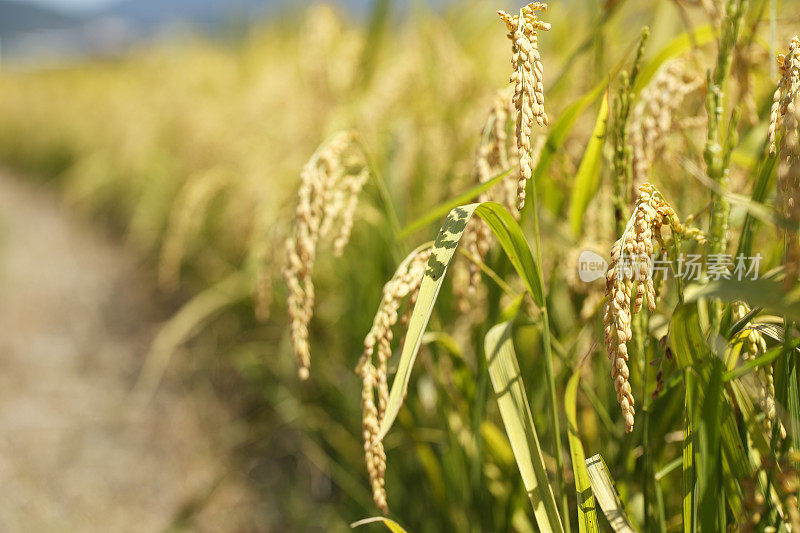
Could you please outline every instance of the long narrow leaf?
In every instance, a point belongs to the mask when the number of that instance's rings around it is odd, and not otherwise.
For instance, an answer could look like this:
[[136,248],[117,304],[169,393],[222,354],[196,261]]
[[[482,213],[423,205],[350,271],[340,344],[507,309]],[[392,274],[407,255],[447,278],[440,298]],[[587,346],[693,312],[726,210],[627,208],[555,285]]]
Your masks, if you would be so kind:
[[716,297],[728,302],[742,300],[752,307],[762,307],[770,313],[800,321],[800,294],[796,291],[791,291],[787,293],[781,283],[770,279],[762,278],[763,279],[751,280],[723,279],[711,281],[703,285],[692,285],[686,288],[685,299],[687,303],[703,298]]
[[600,184],[600,177],[602,165],[602,155],[605,138],[609,111],[607,90],[603,97],[601,107],[597,117],[593,131],[575,178],[569,212],[569,220],[572,231],[576,236],[580,235],[583,228],[584,218],[587,207],[597,192]]
[[[706,394],[724,395],[721,389],[710,390],[713,380],[711,363],[718,357],[709,347],[701,329],[696,305],[688,304],[680,307],[672,318],[669,337],[671,348],[679,367],[698,381],[695,387],[690,387],[687,383],[687,390],[693,389],[696,393],[696,397],[692,403],[704,405]],[[746,453],[730,406],[727,402],[714,423],[718,426],[723,455],[722,472],[734,479],[740,479],[746,477],[753,471],[754,467]],[[726,495],[729,504],[735,515],[741,508],[742,495],[740,487],[734,483],[725,483]],[[692,427],[693,439],[698,435],[697,427]],[[692,419],[697,420],[700,413],[692,412]],[[712,458],[704,457],[701,461],[712,461]],[[693,441],[696,455],[698,449]],[[699,465],[696,471],[699,476]]]
[[402,405],[419,348],[448,267],[471,216],[477,212],[493,231],[512,264],[523,279],[529,292],[536,303],[541,306],[544,300],[542,289],[539,282],[538,268],[534,261],[526,241],[519,226],[513,218],[501,205],[491,202],[458,207],[452,210],[438,233],[420,288],[418,298],[410,319],[397,370],[391,389],[385,416],[382,422],[378,438],[382,439],[389,431]]
[[493,327],[487,334],[485,340],[485,350],[490,378],[496,395],[500,412],[519,470],[532,505],[537,522],[541,531],[563,532],[563,527],[551,486],[550,486],[536,429],[533,420],[511,336],[511,322],[504,322]]
[[229,306],[242,300],[251,294],[252,284],[249,274],[243,271],[238,271],[193,297],[171,318],[165,323],[156,336],[146,357],[141,371],[134,388],[134,394],[143,398],[149,398],[157,387],[173,353],[204,323]]
[[628,517],[615,488],[613,480],[602,457],[598,453],[585,461],[592,489],[598,504],[606,517],[612,529],[617,533],[635,533],[636,531]]
[[703,25],[690,33],[686,31],[673,39],[662,48],[652,59],[645,63],[640,72],[635,89],[637,92],[646,86],[666,61],[682,55],[687,51],[695,44],[699,46],[706,44],[712,41],[715,37],[713,28],[709,25]]
[[[777,161],[777,157],[769,157],[761,163],[751,199],[755,202],[764,203],[766,199],[768,191],[772,189],[772,184],[774,180]],[[737,256],[741,255],[747,257],[751,255],[752,251],[753,241],[758,224],[758,220],[748,211],[743,225],[738,247],[737,252]]]
[[585,462],[585,450],[578,434],[577,415],[577,393],[582,367],[578,367],[574,372],[567,385],[565,393],[565,408],[568,427],[568,439],[575,482],[578,513],[578,519],[579,533],[593,533],[598,531],[598,525],[595,507],[595,501]]

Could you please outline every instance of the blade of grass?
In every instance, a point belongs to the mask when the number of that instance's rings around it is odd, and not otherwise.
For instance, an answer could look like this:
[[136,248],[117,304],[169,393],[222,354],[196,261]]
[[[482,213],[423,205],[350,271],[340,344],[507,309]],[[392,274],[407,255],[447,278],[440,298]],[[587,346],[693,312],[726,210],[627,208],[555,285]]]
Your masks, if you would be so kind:
[[762,307],[770,313],[787,317],[793,319],[800,319],[800,294],[796,291],[791,291],[787,293],[782,284],[774,280],[762,278],[755,280],[749,280],[723,279],[711,281],[705,284],[695,284],[686,288],[685,297],[686,302],[692,302],[704,298],[717,298],[729,302],[740,300],[745,301],[751,307]]
[[[761,204],[765,202],[769,190],[771,190],[775,175],[775,171],[777,167],[777,158],[768,156],[762,162],[759,169],[751,200]],[[752,253],[753,240],[759,221],[753,214],[748,211],[743,225],[738,247],[737,252],[737,256],[742,255],[746,257],[750,257]],[[762,151],[766,153],[766,145]]]
[[541,531],[564,532],[561,519],[552,489],[549,482],[539,441],[524,386],[511,335],[511,322],[504,322],[491,328],[485,337],[485,350],[490,378],[496,395],[500,412],[519,470],[532,505],[537,522]]
[[378,436],[381,440],[389,431],[402,405],[407,389],[411,373],[422,339],[444,279],[446,271],[471,216],[477,212],[492,230],[512,264],[522,278],[536,305],[542,306],[544,301],[539,272],[520,227],[504,207],[491,201],[480,204],[471,204],[453,209],[439,231],[420,288],[418,298],[410,319],[397,370],[391,389],[386,411]]
[[651,59],[644,64],[636,83],[635,90],[637,92],[644,88],[656,74],[662,65],[667,61],[671,59],[682,55],[689,50],[696,44],[701,46],[710,42],[715,38],[714,29],[709,25],[704,25],[697,28],[692,32],[685,32],[673,39],[668,43]]
[[[706,433],[703,438],[709,437],[710,446],[699,447],[697,439],[699,431],[696,422],[704,415],[699,410],[704,404],[707,394],[716,392],[711,387],[713,383],[712,362],[723,362],[710,348],[701,329],[697,306],[693,304],[687,304],[679,307],[673,316],[671,323],[669,336],[671,348],[677,363],[687,377],[686,383],[687,393],[687,403],[690,425],[687,434],[692,434],[691,446],[698,460],[694,468],[698,481],[698,492],[701,488],[700,479],[700,465],[706,461],[714,462],[714,457],[699,456],[698,451],[707,451],[713,448],[714,433]],[[747,455],[728,399],[720,388],[718,396],[723,396],[725,400],[724,407],[713,422],[719,429],[723,454],[722,471],[733,480],[741,479],[749,475],[755,467]],[[740,511],[742,499],[741,487],[734,482],[725,482],[725,491],[728,502],[735,515]],[[709,475],[706,470],[702,475]],[[688,453],[685,446],[684,453]]]
[[636,532],[624,508],[617,492],[612,478],[602,457],[597,453],[585,462],[592,490],[600,507],[613,530],[617,533],[632,533]]
[[598,531],[598,525],[594,498],[585,461],[586,461],[584,448],[578,433],[577,414],[577,394],[582,364],[574,372],[567,385],[565,393],[565,409],[567,421],[568,440],[574,476],[577,502],[577,510],[579,533],[593,533]]
[[250,296],[252,288],[250,275],[244,271],[238,271],[193,297],[171,318],[162,327],[156,336],[146,357],[132,394],[145,399],[151,397],[157,387],[173,353],[192,336],[199,326],[213,317],[227,307]]
[[773,348],[756,358],[748,361],[725,373],[722,379],[727,382],[740,377],[760,367],[768,365],[790,351],[795,350],[800,347],[800,339],[795,339],[789,343]]
[[696,480],[694,456],[694,437],[692,427],[694,396],[694,376],[688,368],[684,373],[686,390],[684,402],[684,434],[682,456],[683,503],[682,508],[683,528],[684,532],[692,533],[696,531],[696,503]]
[[582,231],[586,209],[596,193],[600,184],[600,178],[602,166],[602,154],[605,138],[609,111],[607,90],[603,97],[601,107],[596,120],[593,132],[583,156],[581,163],[575,178],[569,213],[569,218],[571,229],[576,236],[580,235]]

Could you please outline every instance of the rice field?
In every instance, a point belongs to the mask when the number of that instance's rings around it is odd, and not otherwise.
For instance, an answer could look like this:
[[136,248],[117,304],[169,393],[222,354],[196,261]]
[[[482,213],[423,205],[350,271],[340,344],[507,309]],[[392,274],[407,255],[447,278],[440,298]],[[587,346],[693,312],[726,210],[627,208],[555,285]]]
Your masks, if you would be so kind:
[[325,4],[283,15],[224,43],[199,37],[149,44],[122,57],[50,68],[0,71],[0,163],[57,189],[65,204],[91,221],[109,228],[141,257],[163,292],[182,304],[154,340],[134,392],[156,391],[171,358],[194,361],[241,417],[238,459],[249,484],[279,509],[264,530],[388,529],[395,531],[800,531],[800,288],[800,203],[800,14],[793,0],[564,1],[523,6],[484,1],[459,3],[439,14],[418,4],[399,17],[389,1],[377,1],[369,18],[359,22]]

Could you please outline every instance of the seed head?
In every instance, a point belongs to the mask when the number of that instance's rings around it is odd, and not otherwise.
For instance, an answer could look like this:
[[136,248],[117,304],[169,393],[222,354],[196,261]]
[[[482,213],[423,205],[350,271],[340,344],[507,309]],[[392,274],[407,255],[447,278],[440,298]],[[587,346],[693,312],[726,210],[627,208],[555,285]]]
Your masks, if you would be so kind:
[[[398,321],[398,311],[404,299],[409,298],[408,309],[413,308],[431,251],[429,247],[414,252],[403,261],[390,281],[384,286],[382,299],[371,329],[364,341],[365,348],[356,368],[356,373],[361,377],[363,385],[362,400],[362,423],[365,457],[375,504],[384,514],[388,513],[385,486],[386,457],[382,443],[377,437],[387,407],[389,394],[387,374],[388,360],[392,354],[391,342],[393,338],[392,328]],[[375,402],[376,393],[378,400],[377,406]]]
[[[502,89],[496,94],[482,132],[481,139],[476,155],[473,174],[475,184],[486,183],[497,175],[517,166],[519,158],[516,145],[509,137],[507,130],[515,113],[509,89]],[[476,261],[483,260],[491,245],[491,230],[480,218],[472,218],[469,223],[460,242],[460,246],[468,255],[470,260],[467,264],[457,261],[453,274],[455,295],[458,308],[463,314],[475,308],[474,303],[480,281],[480,269]],[[505,179],[490,190],[479,195],[478,202],[497,201],[513,214],[517,198],[517,179],[515,171],[513,179]],[[534,143],[532,156],[535,166],[544,144],[544,136],[539,136]]]
[[777,54],[777,60],[781,77],[773,97],[773,102],[770,113],[770,118],[768,130],[768,137],[770,154],[775,155],[777,151],[776,140],[777,132],[790,106],[796,99],[797,94],[800,89],[800,37],[796,36],[790,41],[788,54]]
[[[764,427],[767,432],[771,432],[773,424],[776,420],[775,391],[773,373],[773,365],[760,366],[756,373],[756,386],[759,404],[765,415],[764,422]],[[762,333],[752,322],[748,321],[739,332],[733,342],[741,346],[740,355],[744,361],[751,361],[767,351],[766,342]],[[736,322],[740,321],[750,312],[750,308],[743,302],[734,302],[732,309],[732,319]],[[786,434],[785,429],[778,419],[780,438],[785,438]]]
[[[334,250],[337,255],[341,253],[349,238],[358,195],[366,179],[367,171],[363,158],[358,152],[353,153],[355,136],[354,132],[341,132],[316,152],[302,170],[294,234],[286,241],[287,264],[284,270],[284,277],[289,288],[288,305],[291,327],[291,336],[299,367],[299,375],[303,380],[309,376],[310,354],[308,336],[308,325],[312,316],[315,296],[312,274],[319,239],[329,233],[332,227],[338,224],[338,235],[334,242]],[[353,157],[345,159],[349,149]]]
[[[684,229],[680,223],[676,214],[660,193],[648,182],[639,187],[640,195],[622,236],[612,247],[611,259],[606,275],[606,300],[603,311],[604,338],[607,354],[612,363],[611,373],[625,422],[626,432],[632,432],[634,424],[635,402],[629,381],[630,374],[628,364],[629,355],[626,343],[632,339],[631,319],[633,314],[640,311],[646,299],[649,311],[654,311],[656,306],[656,293],[651,266],[651,255],[653,251],[654,241],[658,241],[663,227],[669,227],[673,233],[683,233]],[[633,304],[631,300],[634,285],[637,289]]]
[[511,15],[503,11],[497,13],[506,24],[509,38],[512,42],[512,66],[514,70],[510,80],[514,87],[513,101],[516,117],[516,137],[520,161],[520,180],[518,186],[518,210],[523,208],[525,200],[525,186],[528,180],[532,178],[533,166],[531,147],[532,126],[534,121],[541,127],[548,125],[549,121],[544,105],[543,67],[538,49],[537,33],[539,30],[548,31],[551,25],[539,20],[535,12],[547,10],[547,4],[534,2],[523,7],[517,15]]
[[204,219],[203,215],[207,206],[229,183],[227,175],[218,169],[213,169],[190,180],[184,185],[175,201],[161,248],[158,275],[159,283],[163,288],[176,289],[179,282],[181,267],[186,254],[187,246],[191,239],[199,230]]

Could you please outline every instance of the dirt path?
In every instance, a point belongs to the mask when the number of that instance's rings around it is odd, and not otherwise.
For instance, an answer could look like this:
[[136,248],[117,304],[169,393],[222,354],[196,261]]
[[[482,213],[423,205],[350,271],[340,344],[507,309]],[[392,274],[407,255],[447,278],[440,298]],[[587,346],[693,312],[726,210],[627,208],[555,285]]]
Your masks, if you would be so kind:
[[159,531],[171,525],[182,510],[202,502],[191,528],[210,531],[250,529],[242,520],[250,501],[244,483],[228,472],[226,455],[220,451],[219,438],[227,418],[224,409],[211,392],[197,390],[172,372],[153,401],[145,406],[135,405],[127,395],[158,325],[165,317],[153,300],[152,292],[129,254],[65,212],[49,193],[29,187],[0,171],[0,488],[0,531]]

